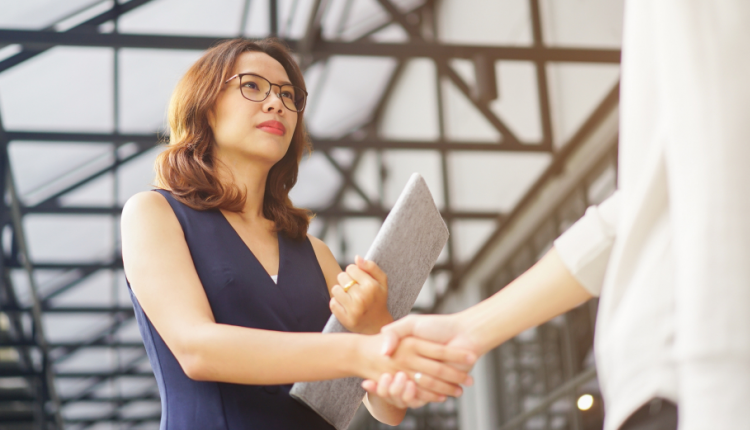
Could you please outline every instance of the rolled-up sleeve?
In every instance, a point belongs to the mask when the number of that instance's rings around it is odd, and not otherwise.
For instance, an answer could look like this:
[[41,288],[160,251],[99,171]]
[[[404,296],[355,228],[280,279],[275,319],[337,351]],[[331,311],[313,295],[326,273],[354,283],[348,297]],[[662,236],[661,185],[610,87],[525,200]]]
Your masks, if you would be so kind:
[[606,270],[616,235],[616,226],[618,220],[620,193],[616,191],[613,195],[597,206],[589,207],[583,217],[574,224],[553,243],[563,262],[575,278],[594,296],[600,296]]

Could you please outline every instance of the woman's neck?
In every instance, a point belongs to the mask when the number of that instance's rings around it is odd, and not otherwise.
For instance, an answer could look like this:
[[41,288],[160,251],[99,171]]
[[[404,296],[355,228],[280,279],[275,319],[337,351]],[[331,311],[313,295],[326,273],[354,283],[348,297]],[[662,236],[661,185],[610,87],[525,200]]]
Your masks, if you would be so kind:
[[260,163],[240,157],[223,157],[219,154],[216,154],[217,166],[217,174],[220,181],[225,184],[233,184],[241,191],[247,193],[243,210],[240,216],[247,221],[264,221],[263,208],[264,195],[267,178],[270,167],[267,167]]

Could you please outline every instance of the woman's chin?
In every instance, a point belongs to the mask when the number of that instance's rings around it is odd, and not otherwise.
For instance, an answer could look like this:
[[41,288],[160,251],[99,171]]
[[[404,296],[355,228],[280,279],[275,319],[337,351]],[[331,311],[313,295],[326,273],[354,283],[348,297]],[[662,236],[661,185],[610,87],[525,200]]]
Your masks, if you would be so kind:
[[265,139],[262,141],[249,142],[237,148],[237,156],[250,160],[254,160],[273,165],[282,159],[288,150],[289,144],[269,139]]

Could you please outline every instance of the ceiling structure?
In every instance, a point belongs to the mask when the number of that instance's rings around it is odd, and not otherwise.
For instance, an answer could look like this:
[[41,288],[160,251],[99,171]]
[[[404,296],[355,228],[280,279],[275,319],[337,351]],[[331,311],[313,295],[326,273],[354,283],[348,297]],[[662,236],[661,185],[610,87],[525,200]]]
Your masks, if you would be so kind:
[[452,235],[415,307],[423,311],[433,310],[461,281],[486,243],[500,231],[519,204],[558,168],[581,129],[598,120],[596,113],[618,90],[622,2],[530,0],[481,1],[477,0],[112,0],[24,1],[0,0],[0,179],[7,196],[0,212],[3,274],[0,290],[0,428],[158,428],[159,410],[158,392],[135,324],[119,251],[119,215],[123,204],[132,194],[151,188],[153,160],[166,136],[165,113],[170,94],[179,77],[209,46],[230,37],[279,37],[292,48],[303,68],[310,96],[305,118],[315,152],[302,165],[292,201],[317,213],[310,232],[324,240],[343,265],[366,250],[412,171],[424,175]]

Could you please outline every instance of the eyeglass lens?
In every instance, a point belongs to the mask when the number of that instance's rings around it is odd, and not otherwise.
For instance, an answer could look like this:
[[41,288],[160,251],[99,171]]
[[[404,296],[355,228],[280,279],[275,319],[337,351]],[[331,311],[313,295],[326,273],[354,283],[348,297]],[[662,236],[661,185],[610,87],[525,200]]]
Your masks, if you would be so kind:
[[[268,96],[271,90],[271,83],[267,80],[261,77],[253,75],[241,75],[241,86],[242,95],[249,100],[259,102],[265,100]],[[291,85],[281,85],[279,91],[279,95],[284,106],[293,111],[298,112],[305,108],[306,96],[305,92],[301,89]]]

